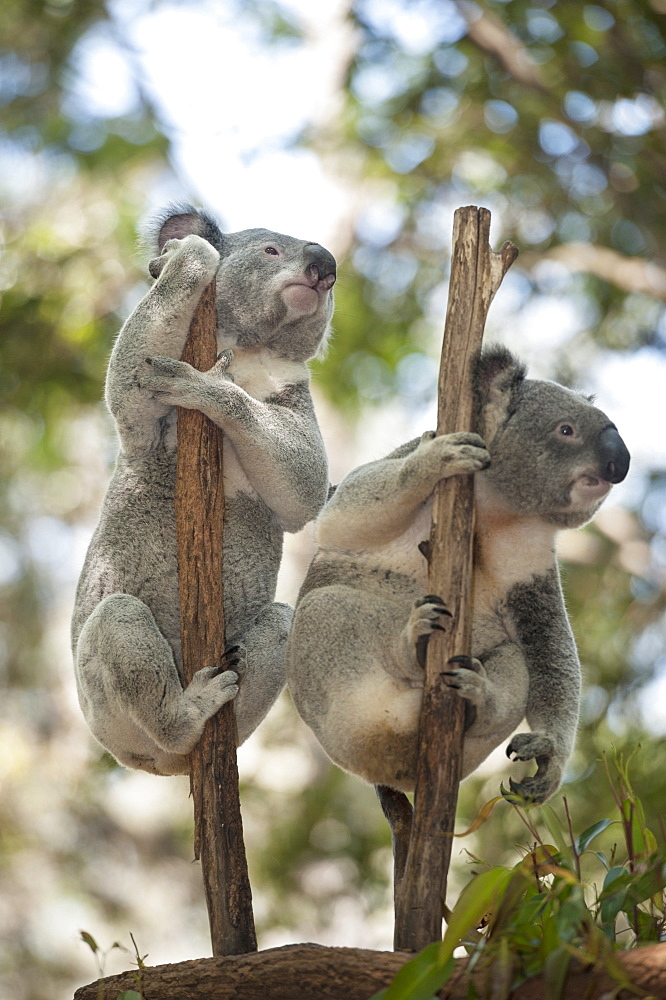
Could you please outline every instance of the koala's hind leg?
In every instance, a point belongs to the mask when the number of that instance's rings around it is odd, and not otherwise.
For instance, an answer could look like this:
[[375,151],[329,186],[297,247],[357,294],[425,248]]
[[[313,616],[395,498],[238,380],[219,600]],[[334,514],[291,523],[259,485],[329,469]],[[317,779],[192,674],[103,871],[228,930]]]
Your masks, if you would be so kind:
[[[238,674],[232,670],[220,670],[220,665],[207,667],[197,672],[187,688],[183,689],[170,647],[158,628],[151,611],[141,600],[126,594],[112,594],[102,600],[84,626],[77,647],[77,677],[82,708],[93,733],[103,746],[128,766],[141,767],[161,773],[174,773],[165,769],[168,755],[187,755],[200,738],[206,720],[238,692]],[[139,761],[149,758],[154,757],[153,767]]]
[[239,746],[253,732],[275,702],[286,684],[286,646],[294,611],[288,604],[274,603],[264,608],[247,633],[233,641],[238,643],[244,653],[245,662],[242,668],[239,692],[234,705],[237,723]]

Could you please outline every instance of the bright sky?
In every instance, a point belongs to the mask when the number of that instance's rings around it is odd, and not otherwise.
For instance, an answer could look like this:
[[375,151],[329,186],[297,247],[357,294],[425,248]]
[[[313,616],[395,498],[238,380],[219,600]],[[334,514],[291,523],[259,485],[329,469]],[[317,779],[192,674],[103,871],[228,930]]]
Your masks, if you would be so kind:
[[[317,156],[306,150],[285,151],[284,144],[312,123],[325,121],[337,91],[336,78],[341,64],[339,50],[347,44],[348,31],[339,26],[345,0],[328,0],[327,5],[314,5],[305,0],[283,0],[282,6],[291,10],[306,30],[307,44],[291,39],[268,50],[254,21],[232,10],[231,5],[205,0],[195,5],[163,4],[154,12],[129,0],[118,0],[111,6],[122,36],[130,40],[143,80],[173,138],[173,166],[182,186],[150,193],[155,205],[174,197],[196,196],[218,214],[230,231],[258,226],[330,243],[338,222],[345,193],[327,177]],[[79,66],[84,80],[77,97],[88,108],[106,115],[124,113],[136,103],[131,64],[110,35],[99,32],[81,46]]]

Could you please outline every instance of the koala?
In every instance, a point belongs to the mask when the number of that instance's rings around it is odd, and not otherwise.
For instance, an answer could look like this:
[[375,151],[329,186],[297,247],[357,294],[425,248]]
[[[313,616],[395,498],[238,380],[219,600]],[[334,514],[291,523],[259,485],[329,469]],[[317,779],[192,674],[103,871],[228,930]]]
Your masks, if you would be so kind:
[[415,782],[418,726],[423,690],[425,646],[434,629],[447,629],[446,595],[427,594],[427,564],[422,552],[431,527],[432,492],[438,481],[458,474],[476,475],[472,656],[453,656],[444,675],[445,683],[467,704],[462,773],[467,776],[526,719],[532,731],[514,735],[506,754],[516,760],[536,760],[537,772],[510,787],[527,799],[542,803],[558,789],[575,739],[579,708],[580,666],[562,595],[554,549],[557,531],[588,522],[613,485],[626,478],[630,455],[613,423],[588,398],[552,382],[528,379],[523,365],[503,347],[483,351],[474,367],[475,432],[436,436],[429,431],[383,458],[358,468],[344,479],[316,521],[318,548],[299,595],[287,653],[287,679],[297,709],[334,763],[378,786],[412,792]]
[[[240,744],[255,729],[284,687],[286,641],[294,609],[274,601],[284,531],[295,532],[317,515],[329,491],[327,458],[313,408],[306,363],[324,344],[332,317],[336,261],[321,245],[261,229],[224,234],[210,215],[190,206],[172,206],[151,223],[147,234],[156,255],[148,267],[156,281],[122,327],[111,355],[106,384],[106,403],[114,419],[121,447],[77,588],[72,623],[72,643],[79,700],[92,734],[122,765],[164,775],[188,772],[188,755],[201,736],[205,722],[233,697]],[[227,648],[223,662],[201,668],[187,687],[183,686],[174,505],[177,407],[200,410],[224,431],[224,482],[225,492],[223,582]],[[180,360],[197,301],[212,279],[216,279],[218,362],[203,373]]]

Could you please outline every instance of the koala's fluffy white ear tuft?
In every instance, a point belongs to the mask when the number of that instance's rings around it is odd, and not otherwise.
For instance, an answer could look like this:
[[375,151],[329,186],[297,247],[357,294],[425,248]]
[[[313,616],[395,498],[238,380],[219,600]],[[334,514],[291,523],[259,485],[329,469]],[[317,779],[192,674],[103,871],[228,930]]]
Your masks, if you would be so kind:
[[475,412],[475,427],[489,444],[510,413],[517,393],[525,378],[527,368],[507,349],[498,345],[494,345],[481,352],[475,364],[474,377]]
[[148,219],[141,227],[141,242],[153,256],[161,253],[165,243],[170,239],[180,239],[192,234],[200,236],[205,239],[222,254],[224,246],[224,235],[215,219],[205,211],[188,203],[167,205],[162,211]]

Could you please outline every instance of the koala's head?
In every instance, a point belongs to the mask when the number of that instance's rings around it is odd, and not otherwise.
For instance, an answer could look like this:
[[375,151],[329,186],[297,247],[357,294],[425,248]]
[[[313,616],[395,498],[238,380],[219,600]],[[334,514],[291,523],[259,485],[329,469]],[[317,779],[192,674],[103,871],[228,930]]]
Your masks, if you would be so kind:
[[590,519],[614,484],[624,480],[629,467],[629,453],[614,424],[586,396],[549,381],[527,379],[525,367],[505,348],[495,347],[483,351],[475,365],[475,428],[484,436],[491,458],[491,467],[479,474],[493,502],[508,513],[534,514],[559,527],[578,527]]
[[303,361],[322,351],[328,334],[333,308],[332,288],[336,279],[336,262],[331,253],[318,244],[261,229],[251,229],[229,234],[223,233],[215,220],[205,212],[188,205],[168,207],[146,225],[146,241],[154,255],[161,252],[167,240],[195,234],[209,241],[220,253],[220,261],[216,281],[218,332],[244,348],[267,347],[292,360]]

